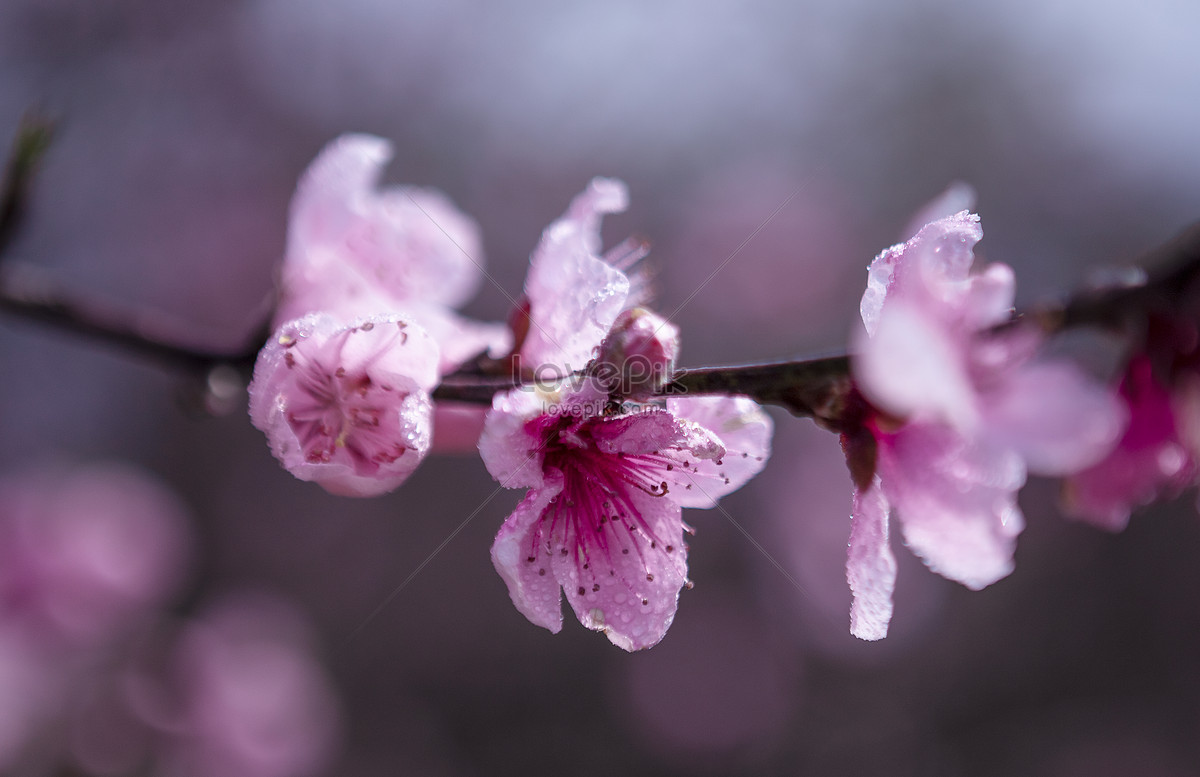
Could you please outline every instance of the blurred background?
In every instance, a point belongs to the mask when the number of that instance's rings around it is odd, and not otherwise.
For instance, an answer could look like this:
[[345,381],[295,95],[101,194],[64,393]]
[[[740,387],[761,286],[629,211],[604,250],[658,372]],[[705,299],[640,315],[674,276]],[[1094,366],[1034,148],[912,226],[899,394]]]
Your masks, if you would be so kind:
[[[869,259],[903,235],[909,217],[957,179],[974,185],[985,232],[980,254],[1015,266],[1021,304],[1055,298],[1102,268],[1124,265],[1200,216],[1200,5],[1182,0],[1111,3],[1019,0],[976,7],[954,2],[631,2],[321,0],[6,0],[0,7],[0,135],[8,137],[31,106],[61,121],[35,186],[28,221],[4,261],[44,269],[67,291],[125,311],[180,344],[236,349],[257,326],[284,246],[287,206],[297,177],[324,144],[346,130],[378,133],[397,146],[386,180],[438,187],[481,224],[490,277],[466,312],[483,320],[504,318],[541,231],[594,174],[624,178],[632,192],[630,212],[605,221],[609,245],[634,232],[652,240],[660,307],[683,328],[684,366],[805,355],[840,349],[855,322]],[[893,539],[901,569],[891,637],[871,645],[849,637],[844,562],[851,488],[835,437],[777,414],[776,451],[763,475],[715,511],[690,511],[692,579],[667,639],[648,652],[628,655],[570,619],[557,637],[529,624],[513,607],[487,556],[494,533],[522,494],[499,492],[478,458],[431,458],[399,492],[372,501],[336,498],[283,472],[242,410],[215,419],[195,410],[194,387],[175,374],[58,333],[7,318],[0,323],[0,467],[21,481],[30,468],[120,459],[175,494],[191,540],[175,561],[181,581],[161,611],[220,623],[287,620],[287,644],[300,651],[320,713],[294,723],[324,744],[274,761],[261,775],[756,774],[870,775],[1200,775],[1200,528],[1192,496],[1142,511],[1115,537],[1061,518],[1055,482],[1033,481],[1021,495],[1028,520],[1012,577],[975,594],[930,573]],[[43,743],[8,766],[14,774],[130,774],[125,763]],[[246,596],[271,598],[265,610],[212,603]]]

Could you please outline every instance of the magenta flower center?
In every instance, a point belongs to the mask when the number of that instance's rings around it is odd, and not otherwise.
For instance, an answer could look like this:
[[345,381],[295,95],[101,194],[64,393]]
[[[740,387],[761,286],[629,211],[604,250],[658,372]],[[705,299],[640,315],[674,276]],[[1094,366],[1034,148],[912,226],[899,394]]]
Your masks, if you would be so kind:
[[656,533],[653,518],[664,510],[679,510],[676,505],[658,502],[669,499],[671,472],[690,464],[676,448],[665,447],[657,452],[634,454],[605,452],[592,436],[607,420],[594,418],[581,421],[570,416],[543,416],[530,423],[545,441],[543,467],[563,473],[563,490],[550,500],[531,536],[526,563],[542,563],[539,574],[546,574],[545,562],[556,554],[572,561],[579,573],[579,596],[590,590],[597,592],[619,574],[625,586],[638,587],[639,580],[654,582],[654,570],[662,565],[650,559],[653,554],[673,554],[677,548]]
[[311,463],[328,463],[342,452],[347,456],[358,474],[372,475],[382,465],[393,463],[406,452],[409,432],[402,423],[400,405],[409,394],[388,384],[376,382],[364,369],[329,368],[318,357],[302,362],[288,353],[287,365],[296,370],[295,385],[299,390],[289,402],[286,417],[302,448],[306,460]]

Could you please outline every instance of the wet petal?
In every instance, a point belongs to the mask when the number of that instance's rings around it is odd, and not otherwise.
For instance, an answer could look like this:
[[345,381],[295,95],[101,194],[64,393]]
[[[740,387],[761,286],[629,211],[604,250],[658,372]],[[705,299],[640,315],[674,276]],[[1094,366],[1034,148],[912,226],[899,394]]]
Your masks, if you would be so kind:
[[540,487],[543,482],[541,449],[544,442],[527,423],[546,411],[546,404],[537,391],[519,389],[494,396],[492,409],[487,415],[479,442],[480,455],[488,471],[504,488]]
[[675,615],[679,592],[686,583],[686,547],[683,541],[680,507],[669,498],[651,495],[636,488],[627,488],[615,507],[613,519],[600,521],[603,516],[586,509],[586,503],[563,504],[553,532],[548,557],[575,613],[584,627],[603,632],[616,645],[629,651],[651,647],[663,638]]
[[586,191],[575,198],[565,215],[546,229],[531,258],[531,265],[524,289],[530,305],[531,326],[521,352],[526,367],[538,374],[540,369],[549,367],[570,372],[581,370],[590,360],[624,306],[630,289],[628,277],[598,256],[600,241],[599,228],[601,215],[623,211],[627,202],[624,184],[610,179],[594,179]]
[[926,225],[907,242],[893,246],[880,253],[868,268],[868,283],[860,304],[860,312],[868,334],[874,336],[885,305],[900,299],[922,307],[928,301],[951,303],[961,297],[965,290],[960,284],[965,281],[974,258],[972,248],[983,237],[978,216],[964,211]]
[[683,435],[674,415],[664,410],[653,408],[623,416],[599,419],[588,426],[598,451],[609,454],[640,455],[651,454],[676,445],[682,441]]
[[[712,508],[719,498],[738,489],[761,471],[770,455],[773,422],[757,403],[745,397],[715,396],[671,398],[667,403],[668,411],[692,425],[686,466],[675,475],[673,493],[683,507]],[[717,457],[702,455],[710,433],[724,451]]]
[[903,235],[915,235],[926,225],[961,212],[972,210],[977,200],[977,194],[973,187],[963,182],[954,182],[944,191],[920,209],[910,220]]
[[553,572],[538,531],[542,524],[543,513],[550,501],[560,493],[562,486],[561,475],[547,478],[544,487],[531,490],[504,523],[497,535],[491,551],[493,564],[508,587],[511,599],[518,610],[534,623],[556,633],[562,629],[561,590],[560,583]]
[[867,491],[855,489],[846,573],[853,596],[851,611],[851,634],[865,640],[877,640],[886,637],[893,610],[893,595],[897,569],[895,559],[890,547],[888,524],[889,506],[878,477]]

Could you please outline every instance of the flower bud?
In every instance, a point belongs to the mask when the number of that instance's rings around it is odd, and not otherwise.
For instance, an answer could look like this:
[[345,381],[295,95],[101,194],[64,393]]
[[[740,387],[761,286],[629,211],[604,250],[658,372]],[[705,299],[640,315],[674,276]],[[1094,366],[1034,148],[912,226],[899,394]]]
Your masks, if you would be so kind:
[[618,316],[612,328],[600,347],[598,358],[591,369],[610,393],[624,396],[651,395],[669,381],[673,373],[679,349],[679,329],[659,315],[644,308],[632,308],[624,311]]

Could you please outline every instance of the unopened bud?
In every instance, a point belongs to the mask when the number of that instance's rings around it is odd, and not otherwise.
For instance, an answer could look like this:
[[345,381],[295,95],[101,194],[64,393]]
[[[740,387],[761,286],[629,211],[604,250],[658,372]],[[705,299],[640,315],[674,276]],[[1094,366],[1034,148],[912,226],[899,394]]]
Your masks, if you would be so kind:
[[593,372],[610,392],[623,397],[653,394],[672,378],[679,349],[679,329],[659,315],[644,308],[633,308],[621,312],[599,349],[599,355],[593,367]]

